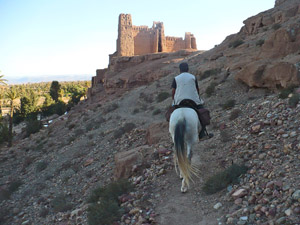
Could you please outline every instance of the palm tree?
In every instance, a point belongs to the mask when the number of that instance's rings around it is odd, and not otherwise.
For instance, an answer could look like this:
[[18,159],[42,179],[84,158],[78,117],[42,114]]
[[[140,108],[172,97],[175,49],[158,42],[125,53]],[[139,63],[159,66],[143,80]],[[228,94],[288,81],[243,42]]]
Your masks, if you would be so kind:
[[[4,85],[8,85],[7,84],[6,82],[7,80],[3,78],[4,76],[5,75],[0,75],[0,84]],[[1,70],[0,73],[1,74]]]
[[[4,99],[4,93],[3,89],[5,88],[2,88],[2,85],[7,85],[6,81],[8,81],[2,77],[5,77],[3,76],[5,75],[0,75],[0,120],[2,116],[2,99]],[[1,70],[0,73],[1,74]]]
[[14,87],[10,87],[6,94],[6,97],[10,103],[10,107],[9,122],[9,147],[13,146],[12,145],[13,134],[12,130],[13,126],[13,116],[15,104],[14,106],[14,100],[18,98],[18,93]]

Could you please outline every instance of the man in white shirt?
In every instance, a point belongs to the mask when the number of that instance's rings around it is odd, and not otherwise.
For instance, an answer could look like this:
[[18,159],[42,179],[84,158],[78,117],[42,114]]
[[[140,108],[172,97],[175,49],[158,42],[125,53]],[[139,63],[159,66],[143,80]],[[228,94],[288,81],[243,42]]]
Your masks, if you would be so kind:
[[[203,108],[204,101],[199,97],[199,89],[197,80],[195,76],[189,73],[188,72],[189,68],[187,63],[181,63],[179,66],[180,71],[180,75],[176,76],[173,81],[172,86],[172,93],[173,105],[184,105],[184,102],[188,100],[188,101],[192,100],[194,102],[193,107],[194,108],[198,109]],[[199,134],[199,139],[200,139],[207,135],[209,138],[213,136],[212,134],[207,134],[205,126],[202,125],[202,129]]]

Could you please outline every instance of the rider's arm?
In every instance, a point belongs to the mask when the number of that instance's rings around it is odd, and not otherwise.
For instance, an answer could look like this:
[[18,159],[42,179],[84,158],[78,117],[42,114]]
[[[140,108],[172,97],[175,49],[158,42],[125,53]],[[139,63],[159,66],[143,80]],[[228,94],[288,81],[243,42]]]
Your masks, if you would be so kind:
[[175,77],[172,83],[172,87],[171,85],[172,89],[172,98],[174,101],[174,98],[176,90],[177,85],[176,82]]

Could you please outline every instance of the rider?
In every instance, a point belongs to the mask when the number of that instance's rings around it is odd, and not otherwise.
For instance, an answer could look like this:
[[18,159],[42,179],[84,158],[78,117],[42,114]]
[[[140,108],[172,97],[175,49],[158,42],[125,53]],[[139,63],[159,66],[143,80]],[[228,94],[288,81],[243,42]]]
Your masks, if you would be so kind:
[[[199,97],[199,89],[197,80],[195,76],[189,73],[188,72],[189,68],[187,63],[181,63],[179,66],[180,71],[180,75],[176,76],[173,81],[172,86],[172,93],[173,105],[180,105],[180,102],[181,104],[183,100],[189,99],[187,100],[192,100],[196,105],[197,110],[198,109],[203,108],[204,101]],[[203,138],[204,136],[208,135],[208,137],[212,137],[214,135],[210,134],[207,134],[205,127],[206,126],[202,126],[202,129],[199,134],[199,139]]]

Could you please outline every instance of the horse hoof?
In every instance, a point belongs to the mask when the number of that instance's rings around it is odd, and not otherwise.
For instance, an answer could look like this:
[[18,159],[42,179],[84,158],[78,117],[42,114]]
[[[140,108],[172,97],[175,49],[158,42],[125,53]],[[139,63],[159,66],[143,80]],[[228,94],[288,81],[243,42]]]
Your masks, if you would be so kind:
[[188,192],[187,191],[187,187],[183,187],[182,189],[181,187],[181,192],[184,193]]

